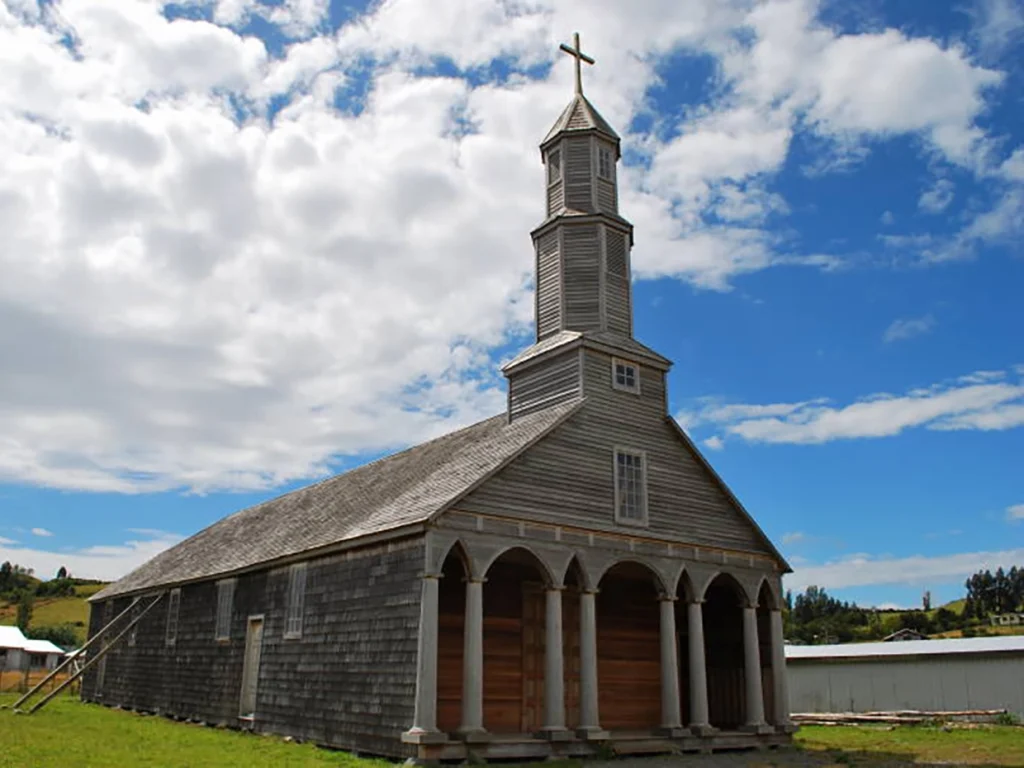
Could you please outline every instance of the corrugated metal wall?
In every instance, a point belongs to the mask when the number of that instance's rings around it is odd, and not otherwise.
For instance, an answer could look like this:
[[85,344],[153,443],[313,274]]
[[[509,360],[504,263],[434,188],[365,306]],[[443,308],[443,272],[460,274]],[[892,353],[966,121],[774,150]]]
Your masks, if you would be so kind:
[[793,713],[882,711],[905,709],[929,710],[1006,709],[1024,718],[1024,655],[972,655],[961,658],[941,656],[906,659],[860,661],[842,660],[789,662],[787,666],[791,709]]

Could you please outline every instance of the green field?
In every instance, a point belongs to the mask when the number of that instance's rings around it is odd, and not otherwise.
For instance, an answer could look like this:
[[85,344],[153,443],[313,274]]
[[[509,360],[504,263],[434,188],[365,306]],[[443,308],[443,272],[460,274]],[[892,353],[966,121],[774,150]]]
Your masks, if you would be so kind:
[[[281,738],[228,731],[84,704],[64,695],[33,716],[17,715],[9,710],[0,711],[0,768],[68,768],[124,768],[128,766],[208,768],[227,766],[307,768],[326,766],[357,768],[382,768],[394,764],[383,761],[357,758],[348,754],[287,742]],[[727,764],[764,767],[857,765],[866,767],[928,765],[1024,766],[1024,728],[1008,726],[958,728],[948,732],[936,727],[901,727],[890,730],[879,727],[816,727],[805,727],[797,734],[797,749],[766,752],[750,752],[730,760]],[[601,765],[613,767],[645,764],[638,760],[620,760],[610,763],[567,761],[544,764],[546,768]],[[701,765],[699,757],[679,758],[679,765]],[[15,697],[3,694],[0,703],[10,705]]]
[[[86,584],[75,586],[75,595],[66,597],[37,598],[34,602],[29,628],[36,628],[68,624],[74,627],[79,643],[84,643],[89,619],[89,606],[87,599],[105,586],[105,584]],[[0,624],[15,624],[17,615],[17,605],[0,599]]]

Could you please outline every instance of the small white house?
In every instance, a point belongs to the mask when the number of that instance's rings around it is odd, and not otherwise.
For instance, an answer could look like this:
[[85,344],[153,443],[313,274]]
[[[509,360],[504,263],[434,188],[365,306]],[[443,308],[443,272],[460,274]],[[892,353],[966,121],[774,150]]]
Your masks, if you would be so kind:
[[942,711],[977,709],[1005,709],[1024,718],[1024,635],[979,638],[920,640],[811,646],[786,646],[786,664],[790,698],[790,711],[794,713],[890,711],[904,709]]
[[41,669],[52,670],[56,668],[65,654],[64,650],[49,641],[43,640],[34,640],[26,638],[18,627],[10,626],[0,626],[0,672],[23,671],[27,669]]
[[1007,613],[991,616],[990,621],[992,626],[1001,627],[1011,626],[1009,627],[1024,625],[1024,613],[1015,613]]

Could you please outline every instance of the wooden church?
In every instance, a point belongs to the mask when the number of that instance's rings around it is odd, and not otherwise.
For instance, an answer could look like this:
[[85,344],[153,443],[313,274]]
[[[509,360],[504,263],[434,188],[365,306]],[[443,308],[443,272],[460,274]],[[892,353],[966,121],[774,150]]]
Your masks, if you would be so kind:
[[780,598],[786,562],[667,411],[666,380],[671,362],[634,339],[630,271],[633,228],[618,210],[617,172],[621,139],[581,92],[579,39],[563,48],[576,58],[576,93],[542,143],[547,215],[532,234],[536,258],[536,342],[506,365],[508,412],[229,516],[149,561],[93,598],[90,635],[102,634],[82,688],[83,699],[186,719],[280,734],[355,751],[422,760],[586,755],[610,748],[620,753],[778,745],[790,740]]

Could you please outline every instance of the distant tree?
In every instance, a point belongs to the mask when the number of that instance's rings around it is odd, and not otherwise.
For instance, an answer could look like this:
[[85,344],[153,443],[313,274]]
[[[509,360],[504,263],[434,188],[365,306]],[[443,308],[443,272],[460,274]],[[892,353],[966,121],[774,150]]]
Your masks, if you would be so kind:
[[56,579],[68,579],[69,575],[65,566],[61,566],[58,570],[56,575]]
[[62,624],[60,625],[34,628],[26,632],[26,636],[32,639],[47,640],[66,650],[77,648],[80,643],[77,630],[73,624]]
[[903,613],[900,620],[901,628],[910,629],[925,634],[930,634],[934,628],[932,622],[924,611],[908,611]]
[[935,626],[939,631],[944,632],[948,631],[956,627],[959,622],[959,618],[956,613],[943,606],[937,609],[933,622]]
[[29,592],[25,591],[20,593],[17,605],[17,615],[16,624],[23,633],[27,631],[31,620],[33,605],[33,597]]

